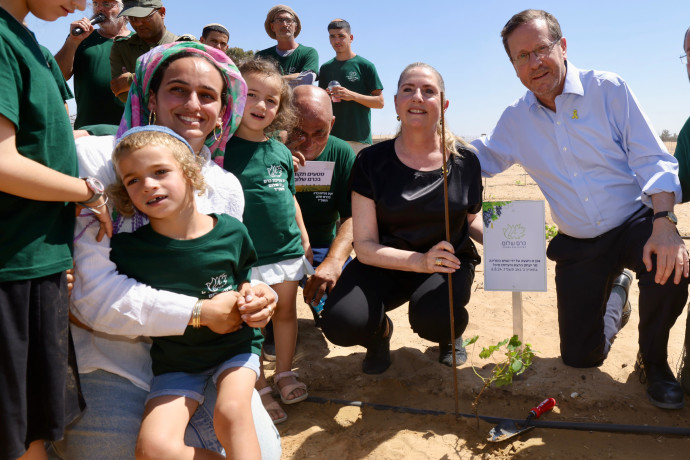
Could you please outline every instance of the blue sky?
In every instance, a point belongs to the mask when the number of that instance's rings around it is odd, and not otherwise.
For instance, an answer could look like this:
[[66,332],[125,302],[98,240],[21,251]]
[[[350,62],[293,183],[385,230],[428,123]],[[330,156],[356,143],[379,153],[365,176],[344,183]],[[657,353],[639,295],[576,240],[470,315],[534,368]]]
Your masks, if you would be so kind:
[[[393,101],[398,75],[410,62],[423,61],[435,66],[445,78],[446,98],[451,102],[446,118],[449,127],[458,135],[475,136],[491,131],[505,107],[526,91],[517,78],[501,43],[500,30],[513,14],[525,8],[543,8],[556,16],[567,40],[569,60],[577,67],[612,71],[622,76],[634,91],[658,133],[664,128],[677,133],[690,114],[690,85],[685,68],[680,61],[684,31],[690,24],[690,2],[684,0],[632,1],[582,0],[577,2],[429,0],[354,0],[335,2],[294,1],[288,3],[300,17],[302,29],[297,42],[317,49],[321,64],[332,58],[334,53],[328,41],[327,24],[336,17],[346,18],[352,25],[354,51],[375,64],[384,87],[385,108],[372,111],[373,134],[392,134],[397,126]],[[265,33],[263,25],[267,11],[276,3],[261,1],[162,0],[167,9],[166,25],[174,34],[191,33],[198,37],[204,24],[218,21],[230,29],[230,45],[259,50],[276,44]],[[71,21],[91,13],[87,10],[48,24],[29,15],[27,22],[42,44],[55,53],[63,45]]]

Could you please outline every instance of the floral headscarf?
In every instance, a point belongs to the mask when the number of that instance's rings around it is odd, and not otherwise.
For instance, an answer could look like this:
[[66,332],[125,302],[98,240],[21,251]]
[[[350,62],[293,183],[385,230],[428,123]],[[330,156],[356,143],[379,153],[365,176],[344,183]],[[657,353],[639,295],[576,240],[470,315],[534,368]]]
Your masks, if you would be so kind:
[[225,81],[228,90],[226,108],[222,118],[222,134],[217,141],[212,134],[207,137],[205,144],[210,150],[214,161],[222,160],[227,141],[233,135],[240,123],[246,101],[247,87],[236,66],[233,62],[224,52],[197,42],[176,42],[156,47],[138,58],[136,65],[136,70],[117,135],[117,139],[126,131],[131,128],[148,124],[150,112],[148,107],[151,79],[160,65],[175,55],[182,52],[190,52],[204,56],[214,63],[221,73]]

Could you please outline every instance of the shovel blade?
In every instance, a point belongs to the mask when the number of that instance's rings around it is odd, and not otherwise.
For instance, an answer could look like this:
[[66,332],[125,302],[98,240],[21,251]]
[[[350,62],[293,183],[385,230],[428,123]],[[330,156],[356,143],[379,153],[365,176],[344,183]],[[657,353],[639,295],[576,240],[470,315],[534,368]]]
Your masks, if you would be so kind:
[[522,433],[529,431],[535,427],[533,426],[529,426],[521,425],[513,421],[504,420],[490,430],[487,440],[490,442],[500,442],[514,437]]

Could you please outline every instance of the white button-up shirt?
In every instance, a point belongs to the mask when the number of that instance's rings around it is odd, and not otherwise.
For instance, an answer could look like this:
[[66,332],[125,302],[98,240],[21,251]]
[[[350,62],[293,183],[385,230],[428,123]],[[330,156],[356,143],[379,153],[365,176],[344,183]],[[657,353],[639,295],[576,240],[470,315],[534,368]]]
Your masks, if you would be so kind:
[[567,62],[566,80],[562,94],[556,97],[556,113],[542,105],[531,91],[505,110],[492,133],[471,143],[477,148],[483,175],[490,177],[505,170],[514,164],[521,164],[539,186],[550,205],[553,219],[563,233],[579,238],[595,237],[622,224],[644,204],[651,207],[650,196],[660,192],[673,192],[678,203],[681,197],[677,161],[664,147],[625,81],[613,73],[590,70],[579,70]]

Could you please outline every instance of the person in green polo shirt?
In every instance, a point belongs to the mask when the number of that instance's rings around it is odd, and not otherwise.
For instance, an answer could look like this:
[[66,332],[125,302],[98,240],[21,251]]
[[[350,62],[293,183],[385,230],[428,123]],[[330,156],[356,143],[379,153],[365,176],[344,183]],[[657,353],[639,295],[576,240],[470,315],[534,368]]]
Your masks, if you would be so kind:
[[[354,38],[348,22],[342,19],[335,19],[329,23],[328,28],[330,42],[336,53],[335,57],[321,66],[319,74],[319,86],[328,90],[332,97],[334,114],[336,119],[333,129],[333,134],[348,142],[357,153],[363,148],[372,144],[371,125],[371,108],[379,109],[384,107],[384,99],[382,93],[383,86],[379,78],[374,64],[353,52],[351,45]],[[335,81],[338,85],[330,85]]]
[[[84,10],[86,0],[57,1],[0,0],[0,95],[0,221],[3,227],[0,237],[0,389],[0,458],[45,458],[44,441],[61,439],[66,425],[76,418],[84,408],[76,375],[76,364],[69,334],[66,270],[72,267],[71,251],[75,216],[74,202],[79,202],[99,213],[103,233],[112,234],[112,227],[100,183],[77,178],[77,158],[73,139],[71,126],[53,75],[32,33],[22,23],[28,13],[44,20],[52,21],[78,8]],[[85,209],[83,219],[93,218]]]
[[176,335],[152,337],[151,353],[153,377],[137,442],[136,458],[188,458],[184,453],[211,458],[221,457],[213,450],[196,449],[185,444],[184,431],[194,412],[204,401],[205,387],[211,380],[218,390],[213,426],[228,458],[260,458],[260,448],[251,410],[251,397],[258,374],[262,338],[260,330],[245,323],[234,332],[218,333],[203,323],[201,315],[204,303],[221,293],[233,291],[236,304],[245,309],[251,299],[250,275],[252,264],[258,259],[247,229],[237,218],[225,214],[203,213],[197,207],[195,198],[207,189],[194,148],[184,138],[167,127],[148,125],[127,130],[119,139],[111,157],[118,179],[107,188],[119,212],[126,217],[134,217],[135,210],[147,216],[150,222],[133,232],[118,233],[112,238],[110,258],[117,266],[119,272],[154,287],[198,298],[190,322],[182,336]]
[[[111,92],[110,52],[115,39],[133,34],[127,27],[127,18],[117,16],[124,7],[121,1],[112,0],[108,1],[92,1],[92,14],[103,14],[106,19],[95,28],[86,16],[70,24],[70,31],[61,49],[54,56],[65,80],[74,77],[74,88],[77,110],[74,129],[80,129],[84,126],[102,124],[119,125],[124,109],[124,104]],[[74,35],[76,28],[82,29],[83,33]]]
[[[311,308],[316,327],[320,327],[322,311],[327,295],[335,285],[341,275],[343,267],[349,262],[353,240],[349,182],[350,174],[356,155],[348,143],[330,134],[335,118],[332,111],[330,98],[326,91],[311,85],[302,85],[293,90],[293,103],[298,119],[297,125],[289,134],[286,145],[292,153],[295,176],[296,199],[299,204],[313,254],[314,274],[302,280],[304,302]],[[275,359],[275,346],[272,322],[265,327],[264,355],[266,359]]]
[[[675,155],[679,165],[679,178],[682,189],[682,202],[687,203],[690,199],[690,118],[688,118],[681,130],[678,136]],[[690,354],[688,351],[690,347],[690,319],[686,319],[686,327],[683,362],[679,377],[682,385],[686,394],[690,394]],[[688,77],[690,81],[690,61],[688,61],[688,55],[690,55],[690,27],[685,32],[683,42],[683,47],[684,55],[680,58],[686,68]]]
[[[316,310],[323,296],[334,287],[351,253],[353,240],[350,195],[348,187],[351,169],[355,159],[355,152],[346,142],[331,134],[331,130],[336,119],[333,115],[330,98],[325,90],[310,85],[295,88],[293,96],[298,119],[297,127],[290,133],[287,144],[292,153],[296,179],[296,197],[302,211],[303,219],[313,251],[315,272],[308,280],[303,291],[305,301],[313,309],[318,324],[320,310]],[[309,185],[307,162],[322,163],[328,172],[324,182],[315,187]],[[314,171],[313,176],[321,173]]]
[[315,81],[318,70],[318,54],[316,49],[296,43],[296,38],[301,30],[301,22],[297,14],[289,7],[285,5],[277,5],[269,10],[264,24],[266,32],[273,39],[278,41],[277,45],[257,52],[257,56],[271,59],[277,62],[285,79],[294,87],[300,85],[310,85]]

